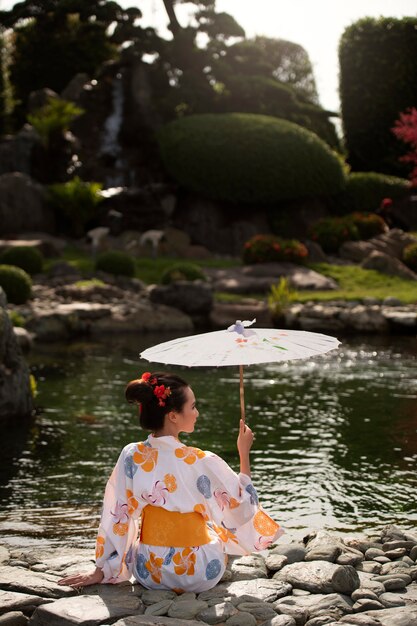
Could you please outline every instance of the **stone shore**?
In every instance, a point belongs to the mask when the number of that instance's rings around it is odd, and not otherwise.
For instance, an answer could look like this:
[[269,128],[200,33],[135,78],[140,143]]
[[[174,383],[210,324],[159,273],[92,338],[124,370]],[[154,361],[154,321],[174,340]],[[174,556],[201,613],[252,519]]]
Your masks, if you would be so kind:
[[0,626],[107,626],[149,626],[157,624],[164,626],[324,626],[416,626],[417,619],[417,532],[406,532],[390,524],[375,536],[355,538],[340,537],[323,531],[311,533],[303,541],[279,545],[260,555],[231,558],[222,581],[213,589],[199,594],[189,593],[178,595],[172,591],[150,591],[135,583],[128,582],[117,585],[97,585],[78,590],[57,585],[57,581],[66,574],[92,569],[91,551],[72,548],[53,549],[0,547]]

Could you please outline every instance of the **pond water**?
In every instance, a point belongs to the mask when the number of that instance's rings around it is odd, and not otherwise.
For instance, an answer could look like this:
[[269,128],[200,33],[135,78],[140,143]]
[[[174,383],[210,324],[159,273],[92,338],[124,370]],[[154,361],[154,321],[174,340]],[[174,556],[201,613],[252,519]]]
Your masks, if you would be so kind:
[[[287,537],[301,537],[312,528],[323,528],[351,534],[392,523],[411,528],[416,526],[417,458],[417,339],[408,337],[374,338],[345,338],[339,350],[310,360],[254,366],[245,369],[247,419],[256,434],[252,457],[254,480],[265,508],[287,529]],[[0,533],[4,541],[12,545],[57,545],[92,546],[106,480],[123,446],[146,435],[139,429],[136,410],[124,402],[124,388],[127,381],[150,369],[149,364],[138,360],[139,352],[149,346],[173,337],[144,335],[138,341],[132,337],[103,343],[83,342],[67,344],[37,345],[28,358],[38,384],[38,416],[30,423],[8,427],[0,431],[3,443],[0,465]],[[196,369],[174,368],[190,382],[196,394],[200,415],[195,433],[183,438],[184,443],[215,451],[235,469],[239,470],[236,443],[239,412],[239,368]]]

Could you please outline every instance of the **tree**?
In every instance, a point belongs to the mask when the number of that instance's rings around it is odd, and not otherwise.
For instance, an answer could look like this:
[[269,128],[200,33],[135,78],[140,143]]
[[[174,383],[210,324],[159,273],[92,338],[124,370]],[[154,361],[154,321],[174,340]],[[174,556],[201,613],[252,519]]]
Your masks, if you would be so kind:
[[392,131],[397,138],[409,145],[410,149],[408,153],[400,158],[401,161],[412,165],[412,169],[410,173],[410,178],[412,186],[417,186],[417,109],[413,107],[405,112],[401,113],[399,118],[392,129]]
[[406,175],[406,168],[398,161],[401,154],[401,146],[396,142],[391,129],[400,112],[415,105],[417,101],[417,82],[415,78],[417,74],[417,17],[408,17],[403,19],[385,18],[363,18],[346,29],[341,38],[339,48],[340,70],[340,91],[344,132],[349,162],[354,171],[372,171],[401,176]]

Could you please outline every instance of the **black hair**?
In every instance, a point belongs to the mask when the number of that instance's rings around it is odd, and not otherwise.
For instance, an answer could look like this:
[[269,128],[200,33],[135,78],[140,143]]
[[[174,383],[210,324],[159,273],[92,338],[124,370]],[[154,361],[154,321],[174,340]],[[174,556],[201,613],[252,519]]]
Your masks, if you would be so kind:
[[[156,431],[161,429],[164,424],[165,415],[171,411],[181,412],[186,401],[186,396],[185,389],[190,386],[185,380],[176,375],[164,372],[155,372],[150,374],[148,382],[146,382],[142,379],[136,379],[129,382],[125,391],[125,395],[128,402],[139,404],[140,408],[140,415],[139,419],[140,425],[144,430]],[[170,390],[170,394],[163,398],[164,405],[160,405],[158,397],[154,393],[155,387],[163,385]]]

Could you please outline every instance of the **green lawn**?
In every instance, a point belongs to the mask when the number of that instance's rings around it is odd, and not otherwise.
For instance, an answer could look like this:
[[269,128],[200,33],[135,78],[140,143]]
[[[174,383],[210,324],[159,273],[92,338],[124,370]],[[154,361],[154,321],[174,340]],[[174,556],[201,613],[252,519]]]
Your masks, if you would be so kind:
[[[324,263],[308,265],[311,269],[336,280],[341,289],[330,291],[298,291],[294,301],[305,302],[310,300],[319,301],[326,301],[338,299],[353,300],[358,300],[368,297],[383,299],[388,296],[395,297],[405,303],[417,303],[417,282],[389,276],[373,270],[367,270],[354,265],[332,265]],[[164,257],[155,258],[141,257],[136,260],[136,277],[148,284],[160,282],[161,276],[165,269],[179,262],[189,262],[181,259]],[[94,264],[90,256],[81,252],[76,247],[66,247],[62,258],[79,269],[83,276],[87,276],[93,272]],[[231,259],[215,258],[217,259],[193,260],[188,261],[203,267],[217,267],[221,268],[234,267],[241,264],[238,259]],[[265,294],[249,294],[245,296],[226,293],[217,293],[216,300],[224,302],[237,302],[248,297],[262,300],[266,298]],[[56,260],[47,260],[45,271]]]

